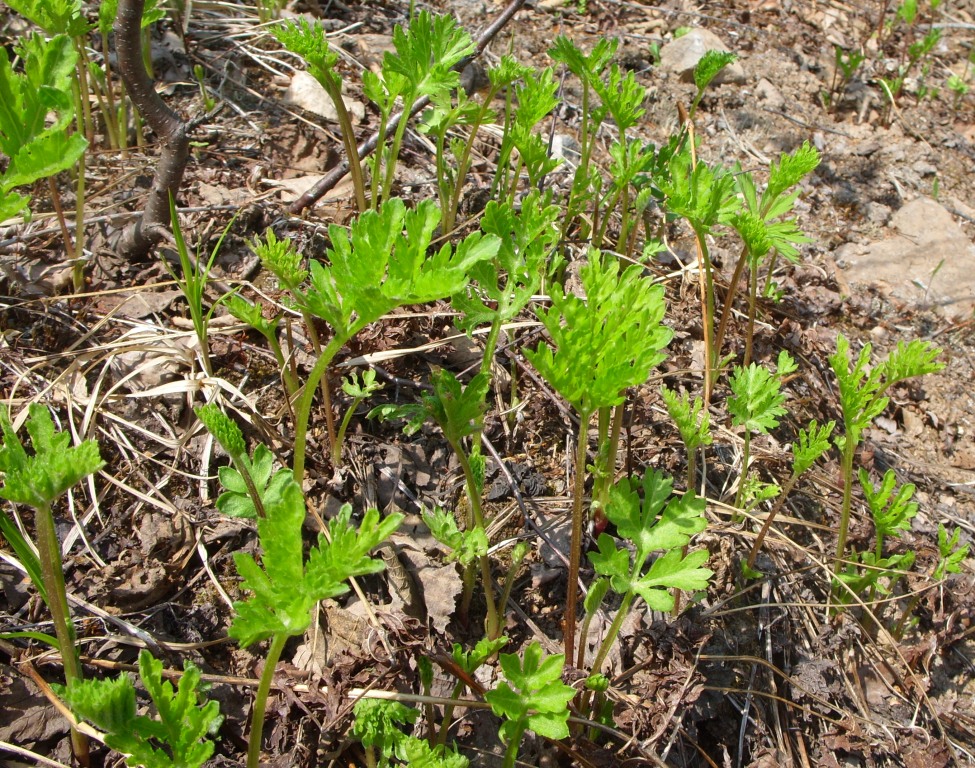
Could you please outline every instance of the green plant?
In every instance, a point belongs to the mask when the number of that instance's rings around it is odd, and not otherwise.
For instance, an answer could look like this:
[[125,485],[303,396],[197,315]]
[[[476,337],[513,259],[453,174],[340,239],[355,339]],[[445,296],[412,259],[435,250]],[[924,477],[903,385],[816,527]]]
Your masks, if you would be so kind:
[[[7,410],[0,407],[0,427],[3,439],[0,448],[0,498],[33,508],[36,531],[36,551],[7,513],[0,509],[0,530],[11,545],[51,613],[56,639],[49,636],[43,638],[60,651],[66,682],[69,688],[83,678],[75,646],[75,633],[67,600],[61,552],[53,511],[55,501],[83,479],[104,467],[96,441],[86,441],[72,447],[70,434],[56,431],[51,415],[43,405],[32,402],[25,426],[30,437],[33,454],[29,454],[14,431]],[[84,762],[88,754],[87,739],[72,728],[72,744],[75,756]]]
[[[591,670],[598,673],[614,644],[635,597],[640,596],[651,610],[670,611],[675,607],[675,599],[669,589],[698,591],[706,589],[713,571],[702,567],[710,555],[705,549],[684,552],[692,535],[706,529],[705,502],[689,490],[682,496],[671,497],[672,480],[659,472],[648,470],[640,481],[635,478],[626,478],[612,487],[606,509],[607,519],[616,525],[620,537],[633,544],[634,552],[627,546],[619,547],[613,537],[606,533],[600,534],[597,543],[598,551],[588,553],[596,573],[609,579],[609,586],[624,598],[591,664]],[[585,641],[583,637],[578,667],[583,668]],[[651,553],[663,551],[647,568]],[[587,615],[595,611],[594,607],[587,607]]]
[[281,314],[277,314],[271,318],[265,318],[262,308],[259,304],[251,303],[235,292],[225,299],[224,303],[229,313],[234,317],[258,332],[265,338],[279,368],[287,400],[290,408],[292,399],[296,396],[299,386],[295,369],[286,359],[278,336]]
[[223,720],[216,701],[203,702],[200,669],[187,661],[177,689],[162,679],[162,664],[144,649],[139,653],[139,675],[156,711],[156,717],[137,714],[136,691],[130,676],[123,674],[113,680],[82,680],[68,686],[63,692],[67,702],[74,712],[106,732],[105,745],[125,755],[126,765],[150,768],[200,768],[213,755],[215,744],[209,737],[215,736]]
[[216,102],[206,85],[205,71],[202,65],[196,64],[193,68],[193,73],[198,85],[201,98],[205,112],[210,112],[214,109]]
[[785,393],[780,390],[785,377],[797,370],[796,364],[787,351],[781,350],[775,371],[771,372],[767,368],[753,363],[745,367],[737,366],[732,374],[729,384],[732,393],[727,402],[727,409],[732,418],[733,426],[744,427],[744,441],[742,459],[742,468],[734,504],[736,508],[741,509],[745,496],[746,482],[750,467],[750,448],[752,436],[757,433],[766,434],[779,425],[778,418],[788,412],[783,404],[785,400]]
[[505,719],[498,733],[507,747],[502,765],[505,768],[514,768],[522,736],[527,729],[549,739],[562,739],[569,735],[567,720],[569,715],[568,705],[576,693],[575,689],[563,683],[561,677],[565,657],[561,654],[544,657],[540,643],[534,641],[524,649],[524,660],[516,654],[500,654],[500,664],[505,678],[495,689],[485,693],[485,698],[495,714]]
[[[432,420],[440,426],[464,473],[469,510],[466,526],[467,533],[460,541],[462,547],[475,547],[484,585],[487,612],[486,629],[489,639],[498,638],[501,629],[492,585],[490,565],[487,552],[486,522],[482,508],[481,498],[484,482],[484,460],[479,450],[479,443],[472,442],[470,448],[465,447],[465,439],[480,435],[490,380],[487,374],[478,372],[465,387],[449,370],[437,369],[431,377],[432,393],[424,395],[419,403],[379,406],[370,413],[385,419],[398,418],[407,419],[405,434],[412,434],[419,430],[425,421]],[[464,593],[461,605],[461,620],[466,621],[475,583],[474,561],[466,556],[459,558],[464,565]],[[458,541],[448,523],[435,513],[431,521],[438,527],[445,543]]]
[[777,500],[769,512],[763,525],[756,537],[746,563],[743,567],[744,574],[751,578],[760,575],[754,571],[755,560],[774,519],[799,479],[830,447],[830,437],[835,427],[835,422],[831,421],[821,426],[813,419],[806,430],[799,429],[797,440],[793,445],[793,458],[791,474],[783,485]]
[[[81,163],[88,143],[81,132],[69,129],[77,108],[72,77],[79,57],[69,37],[63,33],[48,39],[35,35],[22,38],[16,50],[22,61],[22,72],[13,70],[6,49],[0,50],[0,153],[9,157],[9,163],[0,177],[0,222],[13,217],[29,206],[30,198],[14,192],[15,188],[27,186],[41,179],[48,179],[52,202],[62,234],[66,253],[75,252],[74,288],[81,289],[83,248],[82,224],[84,209],[83,182],[79,180],[80,199],[76,213],[76,232],[74,241],[70,235],[54,176]],[[79,179],[85,176],[82,168]]]
[[899,342],[896,348],[882,361],[870,368],[872,345],[868,343],[861,350],[855,361],[851,359],[849,341],[841,333],[837,339],[837,352],[829,358],[830,365],[837,378],[844,433],[833,438],[842,455],[841,462],[843,497],[836,551],[837,570],[844,556],[851,511],[853,480],[853,464],[857,448],[862,440],[863,432],[884,410],[889,402],[885,393],[893,386],[907,379],[939,371],[945,366],[935,361],[942,351],[925,341],[915,340],[908,343]]
[[[451,660],[455,666],[454,673],[458,677],[450,696],[452,702],[458,700],[460,696],[468,685],[467,681],[474,679],[474,673],[490,659],[496,656],[500,649],[508,643],[508,638],[504,637],[493,639],[483,638],[476,643],[473,649],[465,651],[459,643],[454,643],[452,647]],[[455,704],[451,703],[444,707],[443,723],[436,740],[437,744],[443,746],[446,742],[448,729],[450,727]]]
[[[516,81],[529,78],[534,74],[533,69],[518,64],[512,56],[503,56],[500,64],[487,72],[489,86],[479,100],[462,87],[455,91],[440,89],[431,94],[431,108],[424,113],[420,130],[433,136],[436,143],[435,157],[438,195],[444,215],[443,229],[448,232],[454,229],[460,204],[460,198],[471,163],[471,158],[479,128],[496,117],[490,106],[496,96],[504,89],[512,87]],[[505,119],[501,141],[503,147],[511,129],[511,121]],[[466,137],[456,137],[457,128],[464,126],[467,131]]]
[[728,51],[708,50],[695,66],[693,73],[694,82],[697,90],[689,111],[689,119],[693,120],[698,106],[707,88],[724,69],[738,59],[737,55]]
[[393,197],[377,211],[366,211],[351,224],[349,232],[335,224],[328,227],[332,245],[328,252],[329,266],[313,261],[310,266],[310,283],[306,289],[294,289],[297,302],[303,313],[325,320],[333,330],[333,336],[321,353],[307,379],[296,409],[294,474],[296,478],[303,478],[308,425],[314,392],[337,353],[358,332],[396,307],[426,302],[460,293],[468,282],[470,271],[476,263],[493,258],[501,245],[496,237],[473,233],[454,247],[447,243],[431,255],[428,251],[441,216],[434,202],[427,199],[409,212],[402,200]]
[[782,154],[777,162],[771,162],[768,184],[759,198],[753,176],[737,167],[735,177],[744,208],[731,217],[730,222],[744,242],[727,292],[717,330],[714,337],[715,355],[719,357],[731,316],[738,284],[746,265],[749,272],[748,326],[745,335],[744,365],[748,365],[751,361],[758,293],[759,270],[770,252],[773,256],[768,267],[764,294],[769,295],[772,286],[771,277],[775,267],[775,261],[779,255],[791,262],[797,262],[800,257],[796,245],[811,242],[798,228],[794,219],[783,219],[792,211],[800,192],[796,186],[820,164],[820,154],[807,141],[790,154]]
[[[441,103],[460,85],[460,77],[454,66],[474,52],[474,44],[468,33],[459,27],[453,17],[448,15],[435,16],[424,10],[412,17],[408,30],[397,24],[393,33],[394,52],[387,52],[384,57],[381,76],[369,70],[363,73],[363,91],[378,107],[380,112],[379,135],[384,141],[373,157],[371,201],[373,209],[390,196],[397,162],[408,122],[404,117],[411,113],[414,105],[422,98],[435,99]],[[401,107],[404,118],[398,122],[389,145],[385,144],[387,129],[397,104]]]
[[366,763],[369,768],[384,768],[393,764],[392,760],[396,759],[404,765],[425,768],[467,768],[469,761],[454,748],[448,749],[444,745],[434,744],[403,732],[398,726],[412,724],[420,715],[419,711],[395,701],[375,699],[362,699],[354,705],[353,733],[366,749]]
[[599,413],[599,441],[592,506],[594,513],[602,514],[609,488],[613,481],[622,420],[622,409],[627,389],[645,382],[653,368],[666,358],[663,351],[674,333],[662,323],[665,310],[663,289],[644,280],[641,266],[631,265],[621,272],[615,259],[590,249],[589,259],[579,272],[586,299],[565,293],[559,285],[553,285],[550,294],[551,308],[535,310],[549,334],[552,345],[542,343],[534,350],[525,350],[526,356],[543,377],[569,402],[579,415],[579,428],[574,466],[572,528],[565,623],[566,655],[573,659],[579,564],[581,557],[588,426],[593,415]]
[[[347,157],[358,209],[361,213],[367,209],[364,178],[358,152],[353,124],[342,95],[342,80],[337,68],[339,57],[330,47],[323,26],[317,20],[310,24],[305,18],[271,27],[271,32],[284,47],[302,57],[306,62],[310,73],[322,86],[333,103],[338,119],[343,146]],[[259,9],[270,5],[276,8],[277,0],[259,0]],[[379,202],[373,197],[373,208]],[[276,10],[272,15],[277,16]]]
[[834,43],[834,69],[829,91],[823,95],[828,109],[836,109],[840,95],[851,81],[859,68],[866,61],[866,57],[862,49],[858,47],[848,50],[844,49],[841,45]]
[[280,493],[283,485],[290,479],[290,472],[282,468],[272,475],[274,456],[264,444],[257,444],[252,456],[248,457],[242,431],[214,402],[195,409],[196,415],[230,457],[233,466],[222,466],[218,471],[218,478],[225,491],[217,499],[216,506],[219,511],[229,516],[245,518],[260,518],[265,516],[264,500],[269,492]]
[[337,467],[341,462],[341,452],[346,432],[357,407],[368,397],[383,389],[384,384],[376,381],[376,372],[372,369],[367,369],[362,373],[361,383],[354,371],[348,378],[343,378],[342,389],[345,394],[352,398],[338,429],[336,443],[333,449],[332,462]]
[[403,516],[397,513],[381,520],[377,509],[367,509],[357,530],[351,524],[351,506],[345,504],[305,557],[302,539],[302,527],[307,509],[300,486],[291,476],[277,488],[273,483],[264,497],[265,516],[257,520],[259,539],[263,553],[260,567],[251,555],[236,553],[233,560],[243,580],[241,587],[253,594],[248,600],[234,603],[235,614],[229,634],[244,647],[265,639],[271,639],[253,708],[247,768],[257,768],[259,763],[265,708],[275,668],[288,638],[304,633],[311,621],[312,607],[321,600],[341,595],[348,591],[347,580],[353,577],[380,572],[384,567],[383,561],[368,554],[400,526]]
[[200,359],[204,369],[209,376],[213,373],[209,350],[209,324],[216,309],[227,297],[223,297],[204,310],[204,295],[210,281],[210,274],[218,253],[236,218],[236,214],[228,223],[213,248],[208,258],[204,263],[198,246],[195,258],[191,256],[182,232],[174,200],[170,196],[170,216],[180,269],[179,274],[167,261],[163,262],[186,300],[191,320],[200,348]]
[[679,394],[663,385],[661,392],[668,413],[677,427],[687,454],[686,489],[690,490],[695,487],[696,465],[696,456],[699,448],[712,444],[713,438],[710,429],[710,415],[705,407],[701,398],[697,396],[692,403],[690,397],[686,392]]

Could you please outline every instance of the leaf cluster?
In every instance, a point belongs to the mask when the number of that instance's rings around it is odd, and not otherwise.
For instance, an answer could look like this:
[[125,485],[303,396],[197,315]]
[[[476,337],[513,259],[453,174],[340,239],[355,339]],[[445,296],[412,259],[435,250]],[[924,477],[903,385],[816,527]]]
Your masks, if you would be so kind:
[[176,690],[170,682],[162,680],[162,662],[154,659],[148,651],[142,650],[139,656],[139,675],[156,711],[156,717],[137,714],[135,689],[131,678],[124,674],[113,680],[78,680],[64,691],[66,700],[73,711],[106,732],[105,744],[124,754],[127,765],[149,768],[199,768],[212,756],[215,746],[210,737],[215,735],[223,720],[216,701],[205,702],[202,694],[200,670],[188,661]]
[[36,508],[47,508],[60,496],[84,478],[100,470],[104,465],[97,443],[93,441],[86,441],[71,447],[71,434],[57,431],[47,407],[33,402],[29,407],[29,416],[25,426],[30,437],[33,454],[29,454],[14,431],[5,408],[0,410],[0,425],[3,441],[0,451],[0,471],[2,478],[0,497]]
[[663,385],[661,392],[668,414],[675,423],[687,450],[690,454],[702,445],[711,445],[713,440],[710,429],[710,414],[703,404],[703,399],[699,395],[692,402],[688,393],[684,392],[679,394]]
[[633,265],[620,272],[616,260],[591,249],[588,262],[579,271],[586,298],[566,293],[558,284],[551,287],[551,308],[535,311],[551,337],[552,347],[544,343],[534,350],[526,350],[526,355],[543,377],[582,414],[592,414],[597,408],[614,406],[623,402],[625,389],[645,382],[652,369],[666,358],[662,350],[672,338],[673,331],[662,324],[665,308],[663,289],[644,280],[641,266]]
[[425,199],[414,209],[408,211],[402,199],[394,198],[385,202],[379,211],[366,211],[353,222],[349,230],[333,223],[328,229],[333,247],[328,250],[328,266],[314,260],[310,266],[310,286],[306,292],[298,294],[301,307],[328,322],[337,333],[347,337],[398,306],[423,303],[459,293],[467,283],[469,271],[480,261],[493,258],[501,244],[496,237],[473,233],[454,248],[446,243],[430,257],[427,252],[442,214],[434,201]]
[[562,739],[569,735],[567,721],[569,714],[568,705],[575,695],[575,690],[561,681],[561,675],[565,657],[561,654],[544,657],[541,645],[535,640],[525,648],[523,661],[517,654],[501,654],[500,663],[505,679],[493,690],[485,693],[485,698],[494,713],[505,720],[499,731],[502,740],[509,744],[519,739],[526,729],[550,739]]
[[[694,591],[706,589],[713,572],[703,566],[710,554],[704,549],[684,554],[681,549],[686,547],[692,535],[707,527],[704,516],[705,502],[691,492],[671,498],[672,480],[662,473],[649,469],[640,482],[634,478],[626,478],[612,487],[605,512],[607,518],[616,525],[619,535],[635,545],[631,560],[630,548],[619,548],[613,537],[603,532],[597,541],[598,551],[588,554],[597,573],[609,577],[613,590],[621,595],[638,594],[652,610],[668,611],[674,608],[674,597],[668,590],[672,588]],[[653,561],[644,573],[644,569],[651,554],[659,551],[665,553]]]
[[778,418],[788,412],[784,405],[786,394],[780,390],[783,377],[795,370],[795,362],[784,349],[780,354],[774,374],[763,366],[753,363],[746,367],[736,366],[729,383],[733,395],[727,401],[728,412],[732,415],[732,423],[737,426],[744,426],[749,433],[766,433],[778,426]]
[[266,516],[258,520],[258,531],[263,552],[262,567],[248,554],[236,553],[233,559],[243,580],[242,588],[253,593],[250,600],[234,603],[236,614],[229,633],[245,647],[273,635],[299,635],[309,626],[311,609],[318,601],[348,592],[347,578],[380,572],[384,566],[382,560],[370,557],[369,552],[387,538],[402,522],[403,516],[397,513],[381,520],[378,510],[371,509],[366,512],[358,529],[351,525],[352,506],[345,504],[328,526],[328,537],[321,535],[304,560],[302,528],[306,513],[304,498],[298,485],[290,475],[279,487],[272,483],[265,497]]
[[[68,130],[75,111],[72,93],[72,79],[77,61],[77,53],[70,38],[65,33],[46,39],[37,34],[22,39],[15,50],[23,63],[22,71],[14,71],[6,49],[0,48],[0,153],[9,157],[9,164],[0,177],[0,221],[16,215],[28,205],[29,198],[12,192],[13,188],[28,185],[74,167],[87,148],[87,141],[81,136]],[[32,9],[42,15],[41,21],[51,24],[62,24],[61,13],[74,3],[48,7],[47,3],[15,3],[12,7],[23,12]]]

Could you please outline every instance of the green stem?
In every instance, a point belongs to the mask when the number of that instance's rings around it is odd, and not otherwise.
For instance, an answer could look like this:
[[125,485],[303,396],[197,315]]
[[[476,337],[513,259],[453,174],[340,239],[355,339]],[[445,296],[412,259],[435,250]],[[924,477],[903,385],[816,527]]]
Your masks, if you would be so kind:
[[[387,160],[382,192],[382,199],[385,200],[389,198],[392,188],[398,157],[408,122],[407,117],[411,112],[416,99],[416,94],[410,94],[409,99],[404,94],[403,101],[403,117],[396,126],[393,140]],[[377,208],[375,201],[373,208]]]
[[76,189],[75,238],[75,255],[72,270],[74,291],[79,292],[84,289],[84,268],[85,264],[84,251],[84,226],[86,183],[86,163],[85,154],[79,158],[78,175]]
[[598,673],[602,665],[605,661],[615,642],[624,621],[636,594],[631,591],[624,595],[622,602],[606,635],[593,662],[591,673]]
[[713,270],[706,239],[706,233],[702,228],[695,226],[694,229],[698,246],[699,266],[703,276],[701,286],[702,293],[703,329],[703,337],[705,345],[705,404],[709,405],[716,371],[717,352],[715,348],[714,324],[715,310],[714,297]]
[[253,502],[258,518],[264,518],[266,514],[261,497],[246,464],[241,456],[235,456],[231,455],[232,462],[244,481],[247,491]]
[[714,340],[716,354],[720,357],[720,353],[724,340],[731,314],[733,301],[737,293],[739,281],[746,265],[748,251],[747,247],[743,247],[742,251],[738,258],[734,272],[728,287],[722,309],[722,313]]
[[842,458],[842,477],[844,485],[840,524],[838,535],[834,567],[834,571],[838,573],[844,556],[851,512],[853,472],[853,464],[857,441],[847,430]]
[[367,208],[364,179],[352,122],[341,93],[341,80],[336,74],[324,78],[327,92],[333,102],[340,127],[340,131],[352,181],[358,209],[360,213],[364,212]]
[[260,757],[266,706],[276,666],[279,660],[288,637],[286,633],[278,633],[273,635],[255,697],[252,713],[246,768],[259,768]]
[[348,333],[335,335],[320,355],[314,367],[309,375],[296,409],[294,458],[293,469],[294,478],[299,485],[303,484],[307,442],[307,431],[314,394],[328,367],[338,352],[344,345],[359,330],[358,323]]
[[507,746],[502,765],[502,768],[515,768],[519,747],[526,725],[524,718],[518,722],[519,727],[517,727],[510,741]]
[[347,429],[355,410],[364,398],[356,397],[344,414],[343,419],[338,429],[336,440],[332,448],[332,462],[334,467],[338,467],[341,463],[341,457],[344,440]]
[[[74,629],[70,619],[70,612],[67,600],[60,546],[52,511],[49,505],[35,507],[35,523],[37,531],[38,556],[56,636],[60,647],[66,686],[70,688],[74,684],[82,680],[82,671],[76,654]],[[82,764],[87,764],[88,742],[84,735],[72,728],[71,735],[73,752]]]
[[745,339],[745,349],[744,353],[743,366],[747,367],[751,363],[754,337],[754,331],[757,303],[758,280],[757,267],[757,263],[750,266],[749,273],[748,318],[747,329]]
[[791,492],[799,478],[798,474],[793,473],[782,489],[781,493],[768,514],[765,521],[754,542],[747,561],[747,569],[753,570],[755,561],[772,523],[784,504],[785,500]]
[[734,505],[736,509],[735,518],[739,517],[738,513],[741,509],[741,505],[743,501],[746,482],[749,470],[751,434],[747,427],[744,435],[743,458],[743,464],[741,476],[735,498]]

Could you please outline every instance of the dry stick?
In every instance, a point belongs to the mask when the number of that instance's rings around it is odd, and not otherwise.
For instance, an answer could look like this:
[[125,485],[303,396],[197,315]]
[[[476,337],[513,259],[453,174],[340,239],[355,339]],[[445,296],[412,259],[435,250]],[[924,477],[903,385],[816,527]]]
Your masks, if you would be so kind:
[[[294,201],[289,209],[290,213],[297,215],[314,204],[341,181],[349,171],[350,163],[345,159],[318,182]],[[477,41],[474,53],[460,62],[454,69],[462,68],[481,54],[494,38],[524,4],[525,0],[512,0],[502,12],[482,33]],[[431,99],[425,95],[414,104],[408,115],[401,112],[390,120],[382,137],[377,133],[358,146],[357,155],[360,160],[370,155],[385,138],[388,133],[395,130],[402,119],[412,117],[427,107]]]
[[138,259],[146,257],[153,248],[162,241],[170,220],[169,196],[175,197],[180,186],[188,157],[190,125],[182,120],[158,95],[143,62],[142,51],[141,24],[145,0],[119,0],[118,11],[114,27],[118,62],[117,68],[132,101],[146,122],[158,136],[163,147],[142,217],[137,219],[124,231],[119,246],[122,256]]

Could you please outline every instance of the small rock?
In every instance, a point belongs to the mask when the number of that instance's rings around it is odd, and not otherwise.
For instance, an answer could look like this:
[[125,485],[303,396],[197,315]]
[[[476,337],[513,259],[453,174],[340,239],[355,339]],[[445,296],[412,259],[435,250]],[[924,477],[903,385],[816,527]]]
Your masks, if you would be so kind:
[[[284,103],[292,106],[296,106],[333,122],[338,122],[338,117],[334,103],[320,83],[310,73],[303,71],[297,71],[294,76],[284,96]],[[346,107],[354,123],[361,122],[365,114],[364,106],[359,102],[342,97]]]
[[778,88],[765,78],[761,78],[758,83],[755,89],[755,96],[760,100],[766,102],[767,106],[772,109],[780,109],[785,106],[785,100]]
[[[694,28],[684,35],[664,45],[660,52],[660,66],[661,70],[678,74],[683,81],[692,82],[694,68],[703,56],[710,50],[726,51],[730,50],[718,36],[706,29]],[[745,82],[745,73],[739,62],[732,62],[714,79],[716,84],[730,83],[741,84]]]
[[839,249],[836,256],[848,263],[847,277],[850,281],[876,284],[894,298],[911,302],[919,306],[941,306],[948,315],[969,316],[975,306],[975,278],[970,267],[975,260],[975,247],[948,211],[934,200],[922,197],[907,203],[891,217],[890,227],[897,231],[894,236],[858,248],[848,247]]

